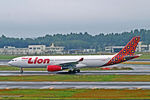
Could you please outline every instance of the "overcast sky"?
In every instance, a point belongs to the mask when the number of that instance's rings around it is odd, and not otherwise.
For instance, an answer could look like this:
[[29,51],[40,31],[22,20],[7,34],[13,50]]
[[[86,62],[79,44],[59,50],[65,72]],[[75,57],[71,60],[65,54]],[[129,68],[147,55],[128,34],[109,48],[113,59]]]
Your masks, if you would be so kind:
[[134,29],[139,29],[143,28],[146,29],[150,29],[150,0],[0,0],[0,35],[4,34],[4,35],[12,37],[32,37],[43,36],[46,34],[52,34],[61,33],[66,34],[72,32],[87,32],[94,35],[97,34],[104,32],[104,33],[117,32],[130,31]]

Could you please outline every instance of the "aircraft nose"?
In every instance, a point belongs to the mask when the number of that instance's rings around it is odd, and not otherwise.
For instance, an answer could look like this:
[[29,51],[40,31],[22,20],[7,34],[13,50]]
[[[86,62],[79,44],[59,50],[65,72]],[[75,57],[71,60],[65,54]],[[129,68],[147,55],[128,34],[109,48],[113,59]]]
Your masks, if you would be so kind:
[[8,65],[12,65],[12,61],[10,61],[9,60]]

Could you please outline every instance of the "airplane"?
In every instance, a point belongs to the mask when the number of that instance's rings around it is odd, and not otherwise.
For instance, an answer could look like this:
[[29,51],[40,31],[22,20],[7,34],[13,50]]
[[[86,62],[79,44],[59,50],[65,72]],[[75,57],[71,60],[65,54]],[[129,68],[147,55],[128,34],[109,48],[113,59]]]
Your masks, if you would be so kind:
[[140,41],[140,36],[134,36],[121,51],[114,55],[91,55],[69,56],[27,56],[19,57],[15,58],[8,62],[9,65],[18,67],[20,68],[20,72],[23,73],[23,68],[47,68],[47,71],[53,72],[57,71],[61,71],[67,69],[69,69],[68,73],[73,73],[80,72],[80,68],[91,67],[100,67],[112,65],[127,61],[131,59],[133,59],[141,56],[141,54],[134,54],[139,41]]

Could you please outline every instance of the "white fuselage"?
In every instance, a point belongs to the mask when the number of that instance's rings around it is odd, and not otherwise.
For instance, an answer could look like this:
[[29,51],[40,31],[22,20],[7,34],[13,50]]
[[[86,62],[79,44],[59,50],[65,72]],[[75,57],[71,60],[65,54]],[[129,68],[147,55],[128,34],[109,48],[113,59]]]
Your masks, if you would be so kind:
[[111,60],[114,55],[85,55],[87,56],[83,55],[85,56],[28,56],[15,58],[9,62],[10,65],[18,67],[27,68],[44,68],[48,66],[49,65],[62,65],[60,64],[75,62],[82,58],[83,58],[83,61],[82,61],[77,64],[76,63],[76,67],[80,68],[83,67],[98,67],[102,66],[108,62],[110,60]]

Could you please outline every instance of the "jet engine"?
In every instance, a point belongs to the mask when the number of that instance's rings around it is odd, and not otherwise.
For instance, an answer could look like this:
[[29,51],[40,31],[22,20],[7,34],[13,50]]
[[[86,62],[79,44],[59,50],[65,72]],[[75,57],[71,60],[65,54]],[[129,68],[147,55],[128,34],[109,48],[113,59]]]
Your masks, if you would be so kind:
[[58,65],[48,65],[47,67],[47,71],[52,71],[50,72],[58,71],[62,70],[62,67]]

